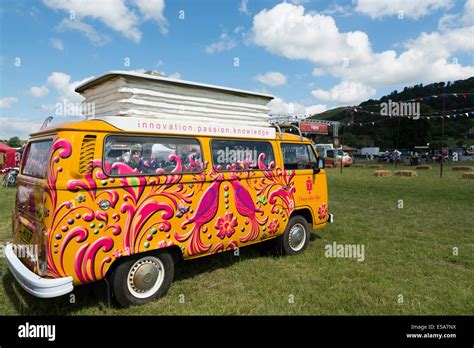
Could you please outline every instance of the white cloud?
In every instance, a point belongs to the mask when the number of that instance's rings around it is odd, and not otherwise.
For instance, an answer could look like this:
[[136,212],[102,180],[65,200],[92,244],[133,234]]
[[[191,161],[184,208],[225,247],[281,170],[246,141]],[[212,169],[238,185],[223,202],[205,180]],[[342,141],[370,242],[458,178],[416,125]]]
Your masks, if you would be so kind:
[[324,76],[325,75],[325,71],[322,69],[318,68],[314,68],[312,72],[312,75],[316,77]]
[[46,86],[42,85],[44,86],[34,86],[30,88],[30,95],[37,98],[41,98],[49,94],[49,90]]
[[374,19],[386,16],[398,16],[401,10],[403,17],[408,17],[416,20],[433,12],[440,9],[448,9],[453,6],[453,2],[450,0],[424,0],[420,1],[408,0],[392,0],[388,1],[372,0],[352,0],[356,5],[355,10],[359,12],[367,15]]
[[311,92],[314,97],[322,101],[331,102],[338,104],[357,104],[375,95],[376,90],[366,85],[356,82],[346,81],[342,81],[340,84],[336,85],[329,90],[318,89]]
[[255,76],[255,79],[260,82],[266,85],[274,87],[279,86],[285,85],[287,82],[287,77],[283,74],[279,72],[268,72],[264,74],[259,74]]
[[40,108],[43,112],[50,113],[54,112],[56,109],[56,105],[54,104],[42,104],[41,103]]
[[270,112],[271,114],[294,115],[299,115],[304,114],[305,110],[305,108],[302,104],[291,102],[286,102],[282,99],[278,97],[277,97],[272,100],[266,105],[270,108]]
[[57,100],[62,103],[65,98],[69,102],[81,102],[84,98],[73,90],[78,86],[93,77],[84,78],[86,79],[71,82],[71,76],[65,73],[61,72],[53,72],[48,76],[47,81],[47,85],[54,89],[58,94]]
[[321,14],[330,15],[337,15],[345,17],[351,14],[352,7],[349,5],[344,6],[334,3],[329,6],[329,7],[322,11],[320,11]]
[[155,65],[156,67],[160,67],[160,66],[164,65],[164,61],[160,59]]
[[241,0],[241,2],[239,8],[239,12],[244,14],[246,15],[250,15],[250,11],[249,13],[247,6],[248,4],[248,0]]
[[321,113],[327,110],[327,105],[325,104],[319,104],[315,105],[312,105],[305,108],[305,114],[312,114],[310,115]]
[[168,27],[167,29],[168,24],[164,14],[165,3],[164,0],[132,0],[138,8],[144,20],[150,20],[156,22],[159,27],[162,34],[166,34],[168,31]]
[[438,28],[443,31],[451,27],[455,26],[456,23],[458,18],[456,15],[452,14],[446,14],[442,16],[438,22]]
[[229,37],[227,33],[221,33],[219,41],[208,45],[205,48],[206,53],[211,54],[233,49],[236,45],[236,41],[230,37]]
[[291,0],[290,2],[296,5],[300,5],[310,2],[310,0]]
[[29,134],[33,132],[38,131],[43,123],[43,120],[29,119],[24,118],[26,117],[0,117],[0,123],[3,127],[0,127],[0,139],[8,139],[13,136],[18,136],[24,140],[28,138]]
[[277,96],[276,98],[269,102],[267,106],[270,108],[270,113],[278,115],[298,115],[313,114],[322,112],[327,110],[327,106],[321,104],[308,106],[306,107],[300,103],[294,102],[287,102]]
[[174,72],[176,73],[173,73],[167,76],[168,77],[174,79],[181,79],[181,74],[178,72]]
[[305,14],[304,6],[297,6],[287,3],[281,3],[269,10],[265,9],[253,17],[253,40],[255,44],[262,46],[271,52],[293,59],[305,59],[317,64],[328,65],[341,62],[344,56],[354,61],[365,61],[369,58],[367,54],[370,50],[370,44],[366,33],[358,31],[345,33],[340,33],[332,17],[318,14]]
[[[137,43],[141,42],[142,34],[138,27],[141,22],[150,20],[156,22],[162,33],[167,33],[167,21],[164,15],[164,11],[165,5],[164,0],[134,0],[128,3],[136,7],[132,8],[127,7],[125,0],[108,0],[94,1],[72,0],[43,0],[44,4],[53,9],[66,11],[69,16],[74,15],[74,18],[64,19],[62,25],[68,28],[78,30],[82,32],[95,44],[104,40],[97,40],[106,36],[100,34],[89,24],[84,21],[87,18],[99,21],[111,29],[120,33],[125,37]],[[79,22],[79,24],[75,24],[72,22]]]
[[316,65],[313,74],[319,76],[327,74],[345,81],[355,81],[372,87],[381,86],[389,86],[466,78],[474,75],[474,66],[456,64],[452,59],[456,52],[471,52],[474,48],[474,26],[457,28],[440,32],[422,33],[416,38],[404,43],[402,52],[398,54],[393,50],[374,52],[367,34],[360,31],[340,32],[333,18],[315,13],[305,13],[304,7],[282,2],[269,10],[265,9],[253,17],[253,42],[273,53],[292,59],[300,59],[310,61]]
[[57,27],[57,29],[62,31],[67,30],[76,30],[80,32],[85,35],[92,44],[96,46],[102,46],[106,44],[110,41],[109,37],[100,33],[91,25],[81,21],[79,19],[73,20],[68,19],[64,19]]
[[442,31],[452,28],[467,26],[474,26],[474,0],[467,0],[464,6],[464,11],[461,13],[452,14],[454,13],[448,13],[442,16],[438,23],[438,28]]
[[10,108],[13,104],[17,102],[19,100],[15,97],[6,97],[0,99],[0,108],[3,109]]
[[60,39],[52,38],[50,40],[52,47],[58,50],[62,51],[64,50],[64,46],[62,41]]
[[461,23],[467,26],[471,26],[474,25],[474,0],[467,0],[464,7],[464,13],[461,19]]
[[245,30],[245,27],[243,26],[238,26],[232,31],[237,34]]
[[[56,99],[56,103],[52,104],[42,104],[37,106],[42,112],[49,113],[57,112],[59,106],[57,105],[61,104],[62,108],[69,107],[72,109],[72,106],[79,108],[78,106],[84,99],[81,95],[75,92],[75,87],[94,77],[92,76],[81,80],[71,81],[71,76],[62,72],[54,72],[49,75],[45,84],[41,87],[35,87],[38,88],[45,88],[55,93]],[[65,113],[60,115],[70,117],[75,116]]]

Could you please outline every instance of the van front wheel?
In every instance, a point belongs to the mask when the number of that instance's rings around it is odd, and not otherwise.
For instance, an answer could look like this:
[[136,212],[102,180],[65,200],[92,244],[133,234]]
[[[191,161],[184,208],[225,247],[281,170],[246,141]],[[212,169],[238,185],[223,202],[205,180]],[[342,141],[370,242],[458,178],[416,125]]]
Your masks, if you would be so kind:
[[170,287],[174,276],[174,261],[172,255],[166,252],[162,252],[153,256],[149,254],[145,256],[139,255],[130,257],[121,262],[113,272],[111,284],[116,299],[119,304],[124,307],[132,305],[141,305],[166,294]]
[[309,243],[310,237],[310,232],[309,225],[304,217],[296,215],[290,218],[284,233],[278,239],[279,248],[284,254],[289,255],[296,255],[303,252],[307,247]]

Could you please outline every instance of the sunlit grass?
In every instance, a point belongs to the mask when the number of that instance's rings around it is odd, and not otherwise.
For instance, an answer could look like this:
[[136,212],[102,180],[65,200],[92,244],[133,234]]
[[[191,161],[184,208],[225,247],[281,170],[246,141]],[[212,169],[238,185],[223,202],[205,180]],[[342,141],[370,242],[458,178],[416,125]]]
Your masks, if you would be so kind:
[[[176,315],[228,315],[269,315],[300,314],[304,315],[427,314],[474,314],[474,180],[461,179],[462,173],[451,171],[448,164],[443,180],[439,178],[438,166],[434,164],[432,171],[419,171],[416,178],[390,177],[374,177],[370,169],[344,168],[342,175],[338,169],[327,169],[330,194],[330,211],[335,214],[335,223],[313,234],[311,243],[304,254],[294,257],[261,256],[256,247],[241,248],[239,258],[230,253],[184,262],[177,265],[175,281],[167,296],[144,306],[125,309],[107,306],[106,288],[104,282],[80,287],[74,289],[75,303],[70,303],[70,296],[47,300],[37,299],[25,293],[15,282],[2,259],[2,289],[0,293],[0,314],[48,314],[119,315],[123,314]],[[325,258],[325,245],[334,243],[364,244],[365,248],[365,260]],[[14,190],[1,188],[0,193],[0,239],[4,242],[10,235]],[[453,255],[453,248],[458,248],[458,256]],[[401,294],[404,303],[398,302]],[[399,208],[402,199],[404,208]]]

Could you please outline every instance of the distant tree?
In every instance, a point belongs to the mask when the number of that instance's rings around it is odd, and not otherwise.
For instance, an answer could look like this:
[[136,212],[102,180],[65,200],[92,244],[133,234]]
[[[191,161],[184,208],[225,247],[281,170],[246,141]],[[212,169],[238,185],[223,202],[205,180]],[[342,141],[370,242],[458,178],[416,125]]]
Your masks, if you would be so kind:
[[23,144],[22,143],[19,137],[15,136],[13,137],[12,137],[7,141],[7,145],[11,147],[19,147]]
[[458,140],[460,141],[456,142],[456,145],[459,147],[463,147],[465,144],[464,140]]

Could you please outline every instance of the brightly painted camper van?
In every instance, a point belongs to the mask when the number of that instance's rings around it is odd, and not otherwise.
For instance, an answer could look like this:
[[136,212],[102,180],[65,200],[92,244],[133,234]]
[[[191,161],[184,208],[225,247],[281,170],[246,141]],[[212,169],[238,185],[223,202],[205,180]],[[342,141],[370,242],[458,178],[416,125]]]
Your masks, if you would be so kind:
[[97,118],[64,124],[42,130],[31,135],[22,160],[13,219],[13,242],[5,248],[8,266],[20,285],[29,293],[42,298],[59,296],[72,291],[72,287],[108,278],[115,297],[121,305],[142,304],[166,293],[172,282],[175,262],[227,251],[275,238],[284,253],[290,255],[301,253],[308,245],[311,231],[325,226],[333,217],[328,211],[328,197],[324,161],[319,159],[310,141],[298,135],[283,133],[272,127],[235,125],[231,123],[183,122],[160,118],[120,116],[104,116]]

